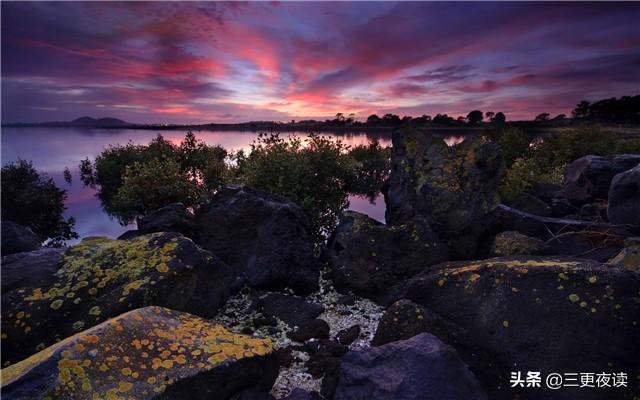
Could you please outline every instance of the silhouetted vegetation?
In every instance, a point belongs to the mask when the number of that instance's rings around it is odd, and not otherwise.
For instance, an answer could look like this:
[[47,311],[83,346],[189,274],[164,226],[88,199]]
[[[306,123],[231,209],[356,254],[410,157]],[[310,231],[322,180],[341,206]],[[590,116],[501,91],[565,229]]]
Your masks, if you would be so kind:
[[627,123],[636,123],[640,122],[640,95],[634,96],[625,96],[618,98],[612,98],[604,99],[591,103],[585,100],[578,103],[572,113],[573,118],[585,120],[604,122]]
[[19,159],[18,161],[9,163],[2,167],[1,178],[2,201],[1,206],[3,220],[9,220],[29,228],[40,237],[43,241],[49,239],[51,245],[62,245],[65,241],[79,237],[74,230],[75,220],[71,218],[65,219],[64,215],[67,196],[66,190],[59,189],[51,178],[44,174],[39,174],[31,162]]

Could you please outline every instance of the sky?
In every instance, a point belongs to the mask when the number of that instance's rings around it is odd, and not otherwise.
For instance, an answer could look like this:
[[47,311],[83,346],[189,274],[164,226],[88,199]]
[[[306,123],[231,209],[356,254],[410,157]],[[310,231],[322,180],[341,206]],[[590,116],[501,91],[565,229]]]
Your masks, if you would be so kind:
[[115,117],[137,123],[194,123],[333,118],[338,111],[364,120],[369,114],[430,115],[441,113],[458,116],[475,109],[505,113],[508,120],[529,119],[542,112],[568,114],[578,101],[640,94],[640,3],[506,3],[280,2],[225,3],[1,2],[1,109],[3,122],[69,121],[80,116]]

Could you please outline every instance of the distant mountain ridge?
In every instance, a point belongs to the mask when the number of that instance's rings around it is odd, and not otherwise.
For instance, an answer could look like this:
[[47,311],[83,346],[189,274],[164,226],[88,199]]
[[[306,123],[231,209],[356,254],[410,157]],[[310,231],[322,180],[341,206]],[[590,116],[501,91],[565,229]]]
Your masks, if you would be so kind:
[[97,128],[116,128],[120,127],[125,128],[134,125],[125,121],[112,117],[98,118],[98,119],[88,116],[84,116],[70,121],[47,122],[37,123],[3,123],[2,126],[11,127],[74,127]]

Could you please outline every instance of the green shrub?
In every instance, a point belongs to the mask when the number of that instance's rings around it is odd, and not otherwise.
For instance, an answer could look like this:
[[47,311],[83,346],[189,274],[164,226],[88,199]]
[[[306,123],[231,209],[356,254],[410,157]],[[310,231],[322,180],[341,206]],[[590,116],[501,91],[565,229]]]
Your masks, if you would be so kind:
[[[156,166],[160,159],[172,167],[176,166],[181,174],[175,174],[171,177],[164,175],[166,171],[159,171],[155,184],[174,183],[178,176],[185,182],[180,182],[180,192],[192,187],[197,187],[199,192],[214,190],[222,184],[227,171],[225,160],[228,154],[221,146],[210,146],[196,138],[192,132],[188,132],[178,147],[159,135],[147,145],[137,145],[130,142],[125,145],[111,146],[98,155],[92,163],[88,158],[80,162],[81,180],[85,185],[95,187],[97,191],[96,195],[100,200],[104,210],[124,224],[129,223],[139,216],[171,203],[171,199],[178,197],[176,193],[170,194],[173,188],[161,188],[153,192],[160,197],[155,201],[145,194],[134,189],[133,182],[137,182],[143,187],[147,187],[141,179],[134,179],[135,174],[152,174],[143,167],[153,162]],[[131,166],[134,172],[129,172],[131,182],[123,193],[119,192],[124,184],[124,177]],[[138,202],[130,196],[134,193],[139,193],[146,197]],[[118,194],[117,205],[115,198]]]
[[137,162],[127,167],[122,177],[122,183],[112,200],[111,208],[121,223],[125,224],[133,222],[137,216],[143,215],[148,212],[175,202],[180,202],[191,208],[200,202],[201,188],[192,180],[188,179],[187,174],[175,160],[155,158],[146,162]]
[[536,158],[531,157],[527,158],[516,158],[510,168],[509,167],[498,190],[503,201],[509,203],[516,199],[521,193],[525,192],[533,187],[537,184],[546,183],[561,184],[563,177],[564,165],[551,166]]
[[494,136],[494,140],[501,146],[506,166],[510,167],[516,159],[527,156],[531,150],[530,148],[531,138],[519,128],[508,126],[497,130]]
[[238,153],[235,158],[236,164],[235,179],[250,186],[262,188],[284,196],[301,206],[310,221],[316,241],[321,242],[334,227],[341,213],[348,205],[348,184],[354,180],[355,166],[352,158],[346,156],[347,146],[338,140],[332,140],[325,136],[311,135],[304,141],[295,135],[286,140],[275,134],[261,134],[252,146],[250,154]]
[[2,197],[1,208],[3,220],[9,220],[28,227],[44,240],[50,239],[50,245],[60,245],[67,241],[79,237],[74,230],[75,220],[72,218],[64,219],[64,213],[66,209],[65,202],[67,198],[67,192],[57,187],[52,179],[44,174],[39,174],[31,162],[19,159],[15,162],[9,163],[2,167],[1,174],[1,185]]

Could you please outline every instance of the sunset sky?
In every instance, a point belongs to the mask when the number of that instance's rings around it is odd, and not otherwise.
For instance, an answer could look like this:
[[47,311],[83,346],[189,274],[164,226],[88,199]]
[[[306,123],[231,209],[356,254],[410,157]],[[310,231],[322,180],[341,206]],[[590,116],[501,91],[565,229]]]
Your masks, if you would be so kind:
[[466,115],[469,110],[503,111],[509,120],[529,118],[543,112],[568,114],[578,100],[640,94],[640,3],[534,3],[289,3],[2,3],[2,122],[70,120],[83,115],[98,117],[112,116],[132,122],[167,123],[235,122],[254,120],[286,120],[306,118],[329,118],[337,112],[354,113],[361,119],[373,113]]

